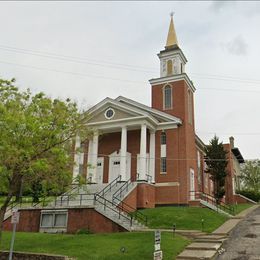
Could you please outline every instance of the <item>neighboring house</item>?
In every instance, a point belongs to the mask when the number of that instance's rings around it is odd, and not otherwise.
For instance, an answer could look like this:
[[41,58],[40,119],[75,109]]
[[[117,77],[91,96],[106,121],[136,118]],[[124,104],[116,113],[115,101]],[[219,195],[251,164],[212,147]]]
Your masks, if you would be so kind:
[[[106,98],[97,104],[88,111],[90,118],[87,125],[94,130],[93,139],[82,143],[77,139],[76,147],[84,146],[84,153],[76,155],[75,160],[79,163],[75,165],[73,174],[75,178],[79,174],[86,176],[89,183],[108,183],[114,180],[120,174],[123,182],[129,180],[147,184],[145,193],[140,192],[144,207],[153,207],[157,205],[174,204],[186,204],[195,199],[194,191],[213,195],[213,184],[210,179],[209,174],[205,173],[204,150],[205,145],[195,133],[194,116],[194,99],[195,87],[185,71],[187,60],[178,43],[172,17],[171,19],[166,45],[158,55],[160,62],[160,77],[149,80],[151,87],[151,97],[152,103],[150,107],[127,98],[120,96],[116,99]],[[225,145],[231,160],[228,167],[229,173],[226,184],[226,202],[234,202],[235,185],[238,181],[239,171],[239,163],[243,162],[243,158],[237,148]]]

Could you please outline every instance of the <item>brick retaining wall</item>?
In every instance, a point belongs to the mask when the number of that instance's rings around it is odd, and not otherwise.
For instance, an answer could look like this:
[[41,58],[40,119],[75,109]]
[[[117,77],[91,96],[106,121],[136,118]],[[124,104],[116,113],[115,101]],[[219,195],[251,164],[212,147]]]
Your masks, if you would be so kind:
[[[73,258],[70,258],[66,256],[56,255],[42,254],[30,253],[18,252],[14,252],[13,256],[13,260],[73,260]],[[5,251],[4,252],[0,252],[0,260],[4,260],[8,259],[9,255],[9,252]]]

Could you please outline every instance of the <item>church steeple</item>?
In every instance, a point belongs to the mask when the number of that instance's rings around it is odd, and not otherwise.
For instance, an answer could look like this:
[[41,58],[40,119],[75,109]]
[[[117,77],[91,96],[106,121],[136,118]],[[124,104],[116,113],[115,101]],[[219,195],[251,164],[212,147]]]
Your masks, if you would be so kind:
[[164,77],[177,75],[185,73],[185,65],[187,61],[187,60],[179,46],[175,30],[173,19],[173,13],[171,13],[171,18],[168,33],[166,45],[164,50],[163,50],[158,54],[160,61],[160,77]]
[[173,12],[169,15],[171,15],[171,17],[168,33],[167,40],[166,44],[165,49],[167,49],[171,48],[175,46],[178,46],[178,42],[177,37],[175,30],[173,19]]

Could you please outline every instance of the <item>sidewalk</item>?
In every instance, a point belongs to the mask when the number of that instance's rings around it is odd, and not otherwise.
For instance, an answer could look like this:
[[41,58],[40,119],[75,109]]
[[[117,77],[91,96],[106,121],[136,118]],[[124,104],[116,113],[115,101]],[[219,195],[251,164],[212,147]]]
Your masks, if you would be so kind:
[[255,205],[241,212],[237,215],[231,218],[209,235],[198,235],[193,243],[186,247],[184,251],[177,256],[176,260],[193,259],[212,259],[216,256],[217,252],[221,253],[221,248],[223,243],[228,237],[228,235],[235,226],[249,214],[253,211],[257,209],[260,205]]

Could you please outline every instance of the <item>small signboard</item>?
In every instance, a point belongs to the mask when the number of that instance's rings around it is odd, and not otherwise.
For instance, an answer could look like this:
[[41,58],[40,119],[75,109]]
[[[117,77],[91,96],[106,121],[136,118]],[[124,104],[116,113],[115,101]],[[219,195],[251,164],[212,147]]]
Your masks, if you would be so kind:
[[161,231],[160,230],[156,230],[155,233],[155,244],[160,244],[161,242]]
[[154,247],[154,251],[158,251],[162,248],[160,248],[160,244],[155,244]]
[[20,211],[19,213],[17,209],[16,209],[12,211],[11,223],[14,224],[18,224],[19,223]]
[[154,260],[162,260],[162,258],[163,258],[160,244],[161,242],[161,232],[160,230],[156,230],[154,234],[155,236],[154,254]]
[[154,260],[162,260],[163,259],[163,255],[162,251],[157,251],[155,252],[154,253]]

